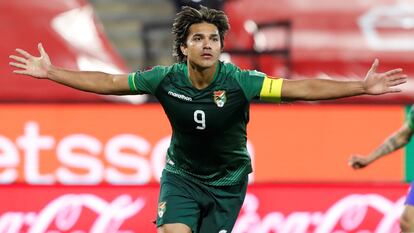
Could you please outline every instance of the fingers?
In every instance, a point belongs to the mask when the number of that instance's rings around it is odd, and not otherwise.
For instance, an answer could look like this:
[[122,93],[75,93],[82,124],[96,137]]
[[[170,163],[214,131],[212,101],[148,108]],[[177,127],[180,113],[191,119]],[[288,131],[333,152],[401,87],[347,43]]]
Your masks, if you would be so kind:
[[351,156],[348,161],[348,165],[351,166],[355,163],[357,159],[356,156]]
[[348,165],[354,169],[358,169],[363,167],[359,161],[349,161]]
[[362,166],[358,163],[354,163],[353,165],[352,163],[352,168],[355,169],[359,169],[363,167],[364,166]]
[[398,74],[390,77],[387,77],[387,80],[391,82],[402,80],[402,81],[406,81],[408,77],[406,76],[408,75],[402,74]]
[[371,73],[375,73],[377,69],[379,62],[380,61],[376,58],[373,63],[369,71]]
[[[27,64],[27,59],[18,56],[12,55],[8,57],[10,58],[16,61],[17,62],[9,62],[9,65],[14,66],[14,67],[22,69],[23,70],[14,70],[13,73],[20,74],[26,74]],[[19,52],[17,49],[16,52],[17,50],[20,54],[21,51],[26,52],[22,50]],[[22,52],[21,54],[23,55]]]
[[41,55],[42,56],[46,55],[46,53],[41,43],[38,44],[38,49]]
[[14,70],[13,73],[27,75],[29,75],[29,72],[25,70]]
[[9,65],[19,68],[24,69],[28,68],[27,67],[25,64],[14,62],[10,62]]
[[8,57],[16,61],[20,62],[24,64],[27,64],[27,59],[25,59],[21,57],[13,55],[12,55]]
[[348,165],[354,169],[356,169],[361,168],[360,164],[356,161],[349,161]]
[[389,93],[395,93],[402,92],[402,89],[396,88],[391,88],[386,92]]
[[405,78],[401,78],[399,79],[389,80],[388,85],[391,86],[396,86],[407,82],[407,79]]
[[359,156],[353,155],[348,161],[348,165],[354,169],[359,169],[364,167],[363,162]]
[[397,69],[396,69],[385,72],[385,75],[390,76],[400,73],[404,70],[400,68],[399,68]]
[[24,50],[17,48],[16,51],[26,58],[28,59],[32,57],[32,55],[31,55],[27,52]]
[[397,86],[398,86],[407,82],[407,77],[404,73],[403,75],[393,76],[395,77],[389,77],[387,81],[388,90],[386,91],[389,93],[395,93],[400,92],[403,90],[399,88],[391,88]]

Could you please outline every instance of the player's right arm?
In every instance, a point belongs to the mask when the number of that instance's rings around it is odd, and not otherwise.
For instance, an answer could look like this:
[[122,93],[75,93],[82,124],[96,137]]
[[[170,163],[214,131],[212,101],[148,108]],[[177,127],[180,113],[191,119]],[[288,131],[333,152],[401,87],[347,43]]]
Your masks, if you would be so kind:
[[19,69],[12,71],[17,74],[29,75],[30,76],[41,79],[48,79],[56,82],[79,90],[101,94],[121,95],[126,94],[132,94],[128,81],[128,74],[115,75],[102,72],[88,71],[76,71],[68,70],[53,66],[48,55],[41,44],[39,42],[38,47],[40,53],[40,57],[36,57],[21,49],[15,49],[21,56],[12,55],[9,57],[15,61],[8,63],[12,66]]
[[376,149],[367,156],[359,156],[355,155],[351,157],[349,161],[349,165],[356,169],[363,168],[367,166],[378,159],[399,149],[405,146],[410,140],[413,134],[413,129],[407,121],[401,128],[389,137]]

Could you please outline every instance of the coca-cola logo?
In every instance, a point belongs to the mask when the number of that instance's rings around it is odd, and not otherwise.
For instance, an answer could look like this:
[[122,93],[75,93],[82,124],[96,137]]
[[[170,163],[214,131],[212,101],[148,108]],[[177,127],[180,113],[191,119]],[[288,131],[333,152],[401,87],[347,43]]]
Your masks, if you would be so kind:
[[[40,212],[8,212],[1,215],[0,222],[0,233],[20,233],[24,232],[31,233],[59,233],[63,232],[80,233],[132,233],[132,230],[119,230],[123,222],[140,212],[146,203],[145,198],[134,198],[129,195],[121,195],[115,198],[112,202],[108,202],[97,196],[92,194],[67,194],[59,197],[49,203]],[[92,220],[88,229],[76,229],[78,223],[81,219],[81,215],[85,212],[93,212],[96,217],[88,217]]]
[[[234,228],[233,233],[327,233],[346,233],[350,232],[363,233],[395,233],[400,232],[398,225],[398,221],[403,209],[405,197],[401,197],[395,202],[389,200],[389,199],[378,194],[353,194],[346,196],[334,203],[325,211],[308,212],[306,211],[297,211],[286,214],[277,211],[265,213],[264,217],[257,214],[261,202],[254,194],[248,193],[246,197],[239,217]],[[368,210],[374,210],[381,214],[382,218],[378,222],[374,231],[363,229],[364,221],[368,216]]]
[[[87,187],[77,187],[78,192],[61,187],[41,189],[40,192],[31,186],[3,189],[0,206],[0,233],[115,233],[156,232],[156,226],[152,223],[157,213],[157,199],[159,187],[155,185],[144,188],[115,187],[117,195],[113,196],[113,189],[95,187],[93,191],[89,192]],[[375,191],[367,194],[356,194],[358,189],[349,188],[346,192],[335,193],[335,188],[327,187],[320,190],[312,198],[308,189],[302,186],[287,190],[277,185],[273,185],[266,189],[257,188],[253,184],[246,196],[241,212],[232,233],[395,233],[399,232],[398,221],[403,209],[405,186],[401,186],[397,193],[384,190],[380,192]],[[304,198],[309,198],[309,205],[303,202]],[[327,196],[327,190],[331,191]]]

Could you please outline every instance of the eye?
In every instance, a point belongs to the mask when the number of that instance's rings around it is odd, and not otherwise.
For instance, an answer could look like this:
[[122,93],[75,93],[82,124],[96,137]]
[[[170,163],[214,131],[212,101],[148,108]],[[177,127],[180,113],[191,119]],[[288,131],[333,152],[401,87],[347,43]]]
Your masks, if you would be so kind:
[[200,41],[202,39],[199,37],[194,37],[193,40],[196,41]]
[[216,37],[215,36],[212,40],[215,42],[219,41],[220,40]]

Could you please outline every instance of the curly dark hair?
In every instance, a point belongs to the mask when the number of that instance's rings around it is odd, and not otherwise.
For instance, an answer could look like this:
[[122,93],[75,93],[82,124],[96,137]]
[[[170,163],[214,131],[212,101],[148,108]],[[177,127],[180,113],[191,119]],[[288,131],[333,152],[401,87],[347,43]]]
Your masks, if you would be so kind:
[[185,45],[188,35],[190,26],[194,24],[202,23],[204,22],[212,24],[216,26],[219,32],[221,47],[222,49],[224,46],[224,37],[226,33],[230,29],[228,18],[224,12],[219,10],[212,9],[202,6],[201,5],[199,10],[188,6],[184,6],[181,11],[177,14],[172,27],[172,33],[174,37],[173,56],[180,62],[186,62],[186,56],[182,52],[180,48],[181,45]]

